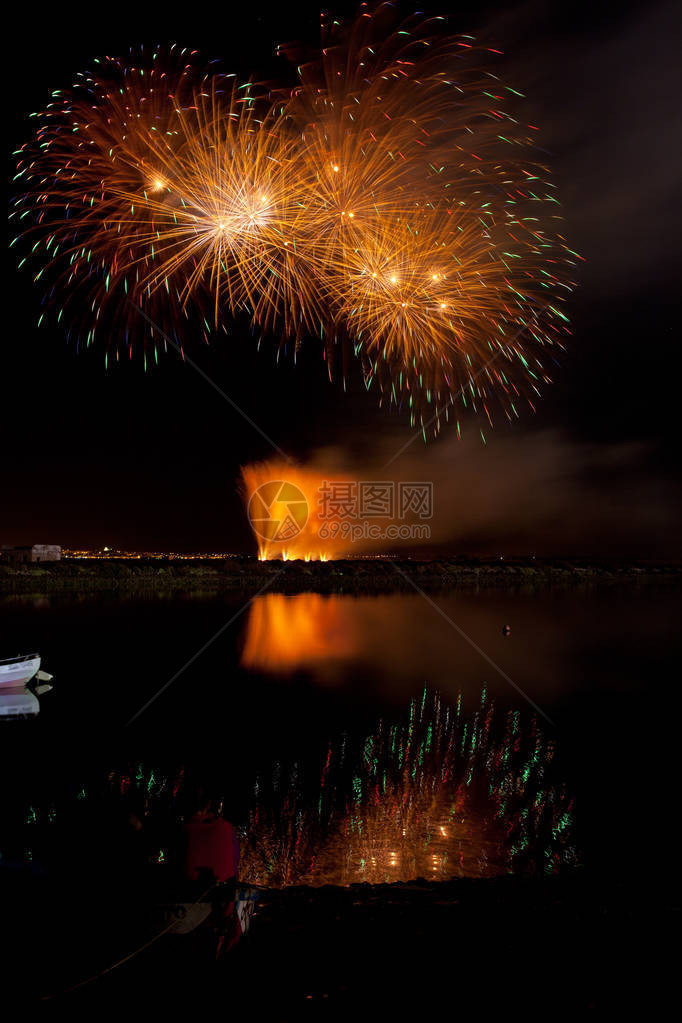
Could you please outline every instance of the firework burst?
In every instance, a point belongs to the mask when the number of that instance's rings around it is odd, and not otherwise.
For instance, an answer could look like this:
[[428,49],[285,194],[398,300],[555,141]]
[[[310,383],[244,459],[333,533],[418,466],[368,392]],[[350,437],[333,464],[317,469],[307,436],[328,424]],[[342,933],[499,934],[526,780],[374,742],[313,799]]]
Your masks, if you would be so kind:
[[368,387],[377,387],[383,399],[410,409],[412,422],[434,431],[465,408],[492,421],[496,409],[512,420],[525,400],[532,405],[549,377],[546,364],[563,345],[569,322],[563,307],[576,257],[563,240],[558,200],[535,148],[535,129],[514,112],[519,94],[502,83],[495,68],[500,55],[465,36],[448,35],[444,20],[415,16],[396,26],[391,4],[363,8],[352,24],[323,21],[323,50],[299,63],[295,89],[265,88],[199,65],[196,54],[172,48],[124,61],[104,60],[40,114],[36,138],[18,154],[18,176],[25,189],[13,212],[27,257],[43,259],[35,281],[49,281],[46,302],[90,344],[102,332],[117,355],[142,339],[145,355],[169,337],[181,346],[180,325],[195,320],[207,336],[228,317],[247,316],[258,334],[267,331],[300,342],[320,336],[331,367],[339,349],[359,357]]
[[174,310],[144,282],[154,266],[157,250],[149,242],[154,210],[160,207],[168,185],[155,162],[149,140],[157,135],[172,140],[177,136],[177,109],[184,103],[192,103],[193,85],[200,77],[193,54],[173,48],[168,54],[157,51],[149,58],[142,55],[139,63],[107,59],[96,62],[92,72],[78,76],[72,90],[53,93],[53,101],[41,115],[33,142],[19,151],[18,176],[28,189],[18,201],[12,217],[26,229],[22,239],[33,257],[42,256],[47,264],[34,275],[35,282],[50,279],[45,301],[88,345],[94,341],[101,324],[115,349],[132,348],[133,342],[150,333],[135,307],[141,308],[157,326],[157,337],[166,328],[175,333]]

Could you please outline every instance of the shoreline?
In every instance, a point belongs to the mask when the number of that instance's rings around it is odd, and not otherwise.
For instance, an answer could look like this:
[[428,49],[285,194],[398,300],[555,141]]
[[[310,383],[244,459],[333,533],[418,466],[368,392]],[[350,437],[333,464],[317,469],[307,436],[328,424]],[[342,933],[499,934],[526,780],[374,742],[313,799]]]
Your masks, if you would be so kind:
[[[209,962],[184,938],[169,938],[146,947],[134,934],[110,934],[100,947],[82,953],[89,911],[77,898],[70,901],[71,931],[65,938],[69,968],[59,955],[47,963],[39,984],[32,983],[34,997],[95,1006],[103,998],[126,1007],[141,984],[152,992],[157,1009],[227,1000],[230,1006],[273,1020],[371,1018],[405,1019],[408,1004],[418,1011],[415,1018],[425,1018],[454,998],[461,1009],[543,1009],[557,1000],[574,1011],[603,1008],[654,1007],[659,996],[642,975],[641,935],[648,932],[665,971],[661,924],[673,925],[678,904],[670,892],[660,901],[642,879],[613,878],[581,869],[560,877],[505,876],[487,880],[414,881],[390,884],[262,889],[250,930],[223,962]],[[26,943],[26,958],[19,957],[18,974],[28,983],[28,950],[34,935],[24,914],[18,947]],[[24,883],[14,894],[16,909],[31,894]]]
[[199,591],[203,592],[240,591],[287,593],[372,593],[415,592],[416,587],[433,591],[473,585],[538,586],[587,583],[680,580],[682,566],[675,564],[611,560],[518,558],[500,559],[443,558],[430,560],[404,559],[349,559],[321,562],[287,561],[260,561],[253,557],[231,557],[224,559],[70,559],[44,564],[0,565],[0,594],[44,594],[66,592]]

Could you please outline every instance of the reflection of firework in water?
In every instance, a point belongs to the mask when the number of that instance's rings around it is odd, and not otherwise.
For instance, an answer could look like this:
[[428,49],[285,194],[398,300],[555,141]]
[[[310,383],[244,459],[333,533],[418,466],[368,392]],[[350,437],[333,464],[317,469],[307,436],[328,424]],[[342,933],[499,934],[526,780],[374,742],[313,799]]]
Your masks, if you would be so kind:
[[330,747],[316,794],[306,793],[296,772],[285,778],[277,767],[270,784],[257,789],[257,803],[250,815],[241,871],[244,880],[270,885],[403,881],[415,878],[484,877],[519,871],[553,873],[577,860],[573,839],[573,801],[550,779],[555,745],[544,737],[535,719],[524,729],[518,712],[509,712],[502,727],[494,719],[493,705],[484,690],[479,710],[471,717],[461,714],[461,699],[456,710],[443,705],[438,695],[428,697],[411,703],[409,717],[403,724],[383,725],[364,741],[356,763],[343,742],[339,748]]
[[357,651],[350,633],[349,624],[340,613],[339,605],[328,597],[315,593],[298,594],[292,597],[270,593],[259,596],[251,603],[246,628],[246,634],[240,662],[243,667],[260,671],[278,671],[299,670],[303,667],[329,665],[339,658],[347,658]]
[[[422,877],[436,881],[459,877],[491,877],[509,873],[554,873],[576,864],[573,801],[554,777],[554,744],[544,736],[535,718],[522,725],[520,712],[510,711],[498,721],[485,689],[476,713],[463,714],[460,697],[454,709],[426,690],[401,723],[381,723],[375,733],[357,744],[345,737],[330,746],[318,781],[309,785],[297,766],[287,772],[277,763],[267,781],[258,781],[242,834],[240,880],[270,886],[397,882]],[[74,807],[96,816],[101,828],[109,818],[114,831],[123,806],[148,819],[150,840],[158,842],[155,859],[164,864],[176,842],[178,819],[191,806],[193,785],[187,786],[183,769],[170,771],[142,764],[68,785],[68,794],[24,805],[23,824],[9,822],[7,838],[39,862],[55,841],[51,830],[62,820],[68,829],[82,814],[74,815]],[[212,783],[202,770],[202,782],[232,801],[239,795],[214,764]]]
[[264,89],[197,65],[196,53],[174,49],[101,62],[39,115],[35,138],[19,152],[18,177],[25,190],[13,210],[30,256],[44,262],[34,279],[51,281],[47,298],[90,344],[99,333],[107,337],[116,354],[130,353],[141,335],[145,357],[164,343],[162,330],[174,338],[192,309],[203,333],[215,330],[225,313],[247,315],[256,331],[274,331],[298,345],[305,336],[318,336],[331,363],[339,347],[360,357],[367,385],[379,386],[383,399],[410,408],[412,421],[437,428],[455,399],[459,405],[491,420],[496,404],[512,420],[548,379],[546,365],[565,338],[567,318],[562,308],[575,258],[559,230],[558,203],[545,166],[536,161],[535,129],[509,108],[519,94],[502,83],[494,66],[499,55],[469,37],[444,34],[444,20],[414,16],[396,27],[392,4],[381,4],[346,26],[336,21],[323,24],[324,49],[311,60],[297,60],[299,85],[292,90]]

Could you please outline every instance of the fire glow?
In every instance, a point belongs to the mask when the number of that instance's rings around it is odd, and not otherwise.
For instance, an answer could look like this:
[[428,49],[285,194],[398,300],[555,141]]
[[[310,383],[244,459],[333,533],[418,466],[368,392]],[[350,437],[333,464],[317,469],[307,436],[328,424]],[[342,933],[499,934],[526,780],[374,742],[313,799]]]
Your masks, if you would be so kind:
[[[346,556],[352,551],[354,544],[342,536],[339,527],[342,517],[321,518],[320,498],[327,480],[319,470],[292,465],[284,461],[274,460],[242,467],[242,492],[251,526],[257,539],[259,560],[282,560],[325,561]],[[304,499],[306,508],[305,518],[299,513]],[[274,485],[278,481],[283,484],[278,493]],[[329,534],[321,537],[321,529]],[[300,493],[297,501],[296,489]]]
[[324,462],[301,467],[281,459],[242,467],[241,489],[248,518],[258,544],[259,560],[279,560],[326,561],[331,559],[387,554],[395,546],[420,544],[430,539],[433,510],[433,482],[428,480],[391,478],[383,468],[373,470],[365,464],[360,478],[358,472]]

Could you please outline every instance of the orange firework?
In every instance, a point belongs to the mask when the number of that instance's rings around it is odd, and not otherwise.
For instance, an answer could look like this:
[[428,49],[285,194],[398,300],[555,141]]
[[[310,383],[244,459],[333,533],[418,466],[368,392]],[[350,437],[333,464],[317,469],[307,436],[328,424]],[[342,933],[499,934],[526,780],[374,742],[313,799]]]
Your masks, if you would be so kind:
[[576,258],[559,232],[559,203],[534,150],[535,131],[511,106],[520,94],[502,84],[494,66],[500,56],[466,36],[448,35],[443,19],[414,16],[396,26],[392,4],[363,7],[354,22],[323,24],[324,49],[312,59],[298,62],[300,84],[294,90],[269,90],[196,65],[196,54],[171,48],[128,62],[106,60],[55,101],[42,116],[35,141],[19,153],[19,177],[27,187],[14,212],[32,256],[44,256],[52,271],[48,297],[91,340],[104,329],[112,346],[131,350],[136,335],[152,341],[156,356],[159,338],[179,341],[178,325],[194,320],[206,336],[228,315],[249,317],[254,328],[297,340],[319,335],[330,358],[339,347],[360,357],[367,385],[376,385],[390,402],[409,408],[413,422],[435,431],[452,414],[459,424],[461,407],[491,419],[497,405],[509,419],[519,415],[522,400],[532,403],[548,378],[543,349],[562,347],[569,321],[563,308]]
[[114,60],[45,113],[45,122],[37,136],[39,156],[29,149],[20,155],[20,172],[34,189],[23,199],[18,216],[24,220],[29,196],[38,201],[38,248],[43,243],[53,266],[61,270],[52,291],[78,301],[89,342],[99,322],[123,326],[126,342],[152,323],[152,332],[175,334],[179,316],[186,315],[193,301],[202,308],[210,298],[212,327],[217,325],[224,309],[233,314],[245,310],[262,326],[298,330],[316,308],[310,273],[301,273],[303,241],[298,225],[303,213],[296,179],[306,171],[300,151],[279,127],[262,90],[250,83],[240,86],[232,76],[214,76],[209,80],[181,58],[156,52],[151,67],[132,68]]
[[[166,328],[174,333],[175,317],[167,296],[156,296],[144,282],[155,260],[155,248],[150,243],[150,213],[166,186],[151,155],[148,140],[157,136],[167,138],[172,146],[177,136],[177,111],[183,104],[192,103],[193,90],[200,78],[193,54],[173,48],[130,63],[108,58],[97,62],[95,71],[78,77],[72,91],[54,93],[54,100],[41,117],[34,145],[24,146],[19,155],[19,175],[27,184],[28,192],[19,200],[14,217],[23,225],[32,217],[35,225],[26,233],[34,254],[43,250],[53,273],[50,296],[59,307],[59,318],[72,319],[81,336],[91,343],[99,326],[118,346],[129,346],[134,338],[147,332],[149,319],[158,325],[156,336]],[[146,320],[134,309],[144,308]],[[43,279],[43,269],[34,278]]]
[[145,143],[158,185],[144,206],[148,219],[147,247],[154,247],[155,262],[142,284],[153,291],[175,280],[181,305],[205,291],[211,296],[215,326],[223,310],[248,313],[259,326],[294,333],[309,325],[318,305],[308,258],[306,210],[301,200],[308,171],[300,149],[281,127],[276,113],[256,87],[220,79],[196,94],[190,110],[178,110],[174,138],[150,134]]
[[534,127],[525,125],[506,108],[517,92],[502,85],[491,65],[497,52],[476,45],[472,37],[444,35],[442,18],[423,19],[416,15],[396,27],[393,6],[385,3],[374,9],[365,6],[350,27],[336,21],[323,25],[325,49],[299,69],[302,83],[287,107],[318,170],[315,194],[307,203],[319,226],[316,233],[329,272],[323,284],[328,306],[336,310],[331,340],[348,337],[363,361],[367,383],[376,382],[392,402],[409,404],[414,420],[437,429],[455,402],[491,418],[495,405],[502,405],[507,418],[518,417],[521,399],[533,401],[546,377],[542,347],[562,344],[568,321],[561,303],[571,289],[566,268],[577,260],[556,229],[558,203],[545,168],[534,160]]

